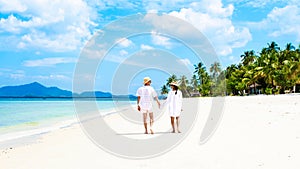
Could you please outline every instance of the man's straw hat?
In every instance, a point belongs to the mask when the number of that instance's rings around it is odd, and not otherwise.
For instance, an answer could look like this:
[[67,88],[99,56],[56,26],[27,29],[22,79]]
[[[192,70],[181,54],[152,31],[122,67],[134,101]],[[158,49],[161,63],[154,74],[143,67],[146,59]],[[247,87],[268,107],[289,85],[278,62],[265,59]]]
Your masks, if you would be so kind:
[[145,77],[144,80],[144,84],[149,83],[147,82],[151,81],[150,77]]

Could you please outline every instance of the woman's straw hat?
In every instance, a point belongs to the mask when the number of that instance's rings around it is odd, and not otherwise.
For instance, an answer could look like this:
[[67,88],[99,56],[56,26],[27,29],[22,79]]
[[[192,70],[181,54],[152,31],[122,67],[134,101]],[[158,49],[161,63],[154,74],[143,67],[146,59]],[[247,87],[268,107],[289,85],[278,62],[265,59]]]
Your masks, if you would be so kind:
[[171,85],[179,87],[179,86],[178,82],[174,81],[169,84],[171,87]]
[[144,80],[144,84],[149,83],[147,82],[151,81],[150,77],[145,77]]

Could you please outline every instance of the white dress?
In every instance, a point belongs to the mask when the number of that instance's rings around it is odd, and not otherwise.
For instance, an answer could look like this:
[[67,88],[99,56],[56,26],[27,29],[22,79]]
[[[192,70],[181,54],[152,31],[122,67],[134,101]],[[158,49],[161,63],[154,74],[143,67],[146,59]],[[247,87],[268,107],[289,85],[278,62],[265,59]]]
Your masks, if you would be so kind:
[[140,96],[139,106],[140,106],[142,114],[143,113],[152,112],[153,110],[152,106],[153,98],[158,96],[157,95],[157,94],[152,86],[144,86],[140,87],[137,91],[136,96]]
[[179,89],[178,91],[177,89],[177,94],[175,94],[176,91],[171,91],[173,90],[169,91],[166,102],[165,103],[168,109],[169,115],[169,116],[173,117],[177,117],[181,115],[180,114],[182,109],[182,93]]

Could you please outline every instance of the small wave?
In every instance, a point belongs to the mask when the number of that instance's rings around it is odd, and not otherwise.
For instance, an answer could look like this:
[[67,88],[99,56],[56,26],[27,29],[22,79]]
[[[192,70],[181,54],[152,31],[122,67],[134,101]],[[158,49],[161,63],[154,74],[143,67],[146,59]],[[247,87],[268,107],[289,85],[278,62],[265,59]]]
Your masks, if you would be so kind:
[[66,120],[55,124],[50,126],[46,126],[34,129],[27,130],[21,131],[12,132],[0,135],[0,143],[3,142],[11,140],[19,139],[20,138],[33,136],[40,135],[54,131],[60,129],[64,128],[69,127],[77,123],[77,119],[72,119],[70,120]]
[[[64,128],[66,128],[79,123],[78,114],[74,118],[74,114],[65,117],[52,119],[45,119],[41,121],[25,122],[27,123],[20,124],[1,127],[0,128],[1,129],[0,134],[0,143],[12,140],[14,140],[26,137],[36,136],[51,132],[57,130]],[[127,109],[131,106],[126,105],[128,106],[122,106],[118,108],[121,108],[117,110],[113,108],[105,109],[101,111],[100,116],[101,117],[103,117],[118,113],[122,110]],[[80,119],[81,122],[83,122],[81,120],[88,120],[94,118],[99,117],[99,114],[85,112],[84,119]]]

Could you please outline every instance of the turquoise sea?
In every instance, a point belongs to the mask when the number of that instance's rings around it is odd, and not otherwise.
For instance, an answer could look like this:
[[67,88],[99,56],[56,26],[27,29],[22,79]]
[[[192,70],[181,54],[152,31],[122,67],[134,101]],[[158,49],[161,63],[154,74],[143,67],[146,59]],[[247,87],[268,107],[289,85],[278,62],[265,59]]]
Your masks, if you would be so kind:
[[[72,125],[78,121],[73,99],[71,98],[0,98],[0,142],[27,136],[40,134],[54,130]],[[115,107],[115,100],[108,98],[100,98],[95,100],[100,113],[104,115],[112,113],[117,113]],[[123,99],[118,100],[118,105],[126,106],[130,106],[131,103],[135,103],[135,101],[130,101]],[[78,101],[87,102],[95,101],[94,99],[81,99]]]

